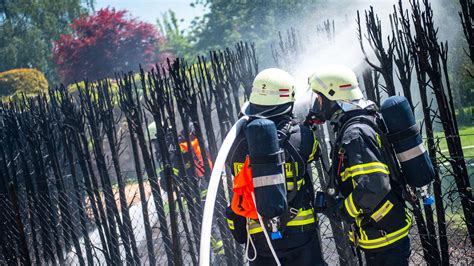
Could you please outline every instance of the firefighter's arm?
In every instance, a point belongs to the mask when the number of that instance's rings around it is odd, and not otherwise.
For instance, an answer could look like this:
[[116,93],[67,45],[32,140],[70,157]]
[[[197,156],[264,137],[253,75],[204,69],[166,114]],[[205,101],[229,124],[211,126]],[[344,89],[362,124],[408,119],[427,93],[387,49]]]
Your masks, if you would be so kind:
[[340,175],[343,180],[350,179],[354,189],[344,201],[343,212],[347,215],[349,219],[353,219],[362,214],[372,213],[389,192],[391,188],[390,183],[389,170],[383,158],[382,150],[376,145],[375,134],[373,140],[370,135],[364,137],[360,134],[347,140],[343,146],[345,150],[344,170]]

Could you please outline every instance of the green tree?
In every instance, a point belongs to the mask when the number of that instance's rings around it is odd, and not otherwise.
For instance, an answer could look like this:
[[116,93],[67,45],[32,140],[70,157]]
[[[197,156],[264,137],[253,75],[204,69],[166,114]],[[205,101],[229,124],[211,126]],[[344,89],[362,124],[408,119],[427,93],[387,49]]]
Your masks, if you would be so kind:
[[193,48],[194,48],[195,40],[193,40],[192,36],[187,34],[184,30],[180,29],[178,20],[174,11],[170,10],[167,13],[163,14],[162,19],[157,21],[159,32],[161,32],[167,41],[163,46],[158,48],[163,52],[169,52],[177,57],[183,58],[188,61],[192,60],[195,55]]
[[74,19],[87,12],[87,8],[93,8],[93,1],[89,0],[0,0],[0,71],[3,71],[14,68],[36,68],[43,72],[50,81],[55,77],[55,70],[53,61],[51,60],[52,42],[68,29],[68,24]]
[[248,41],[252,41],[256,43],[257,50],[264,52],[268,52],[271,42],[277,38],[277,32],[280,30],[286,30],[292,27],[297,27],[302,25],[311,19],[315,10],[321,9],[327,1],[317,0],[271,0],[259,1],[245,0],[235,1],[213,0],[199,0],[191,5],[204,5],[210,10],[201,18],[195,21],[193,35],[196,40],[195,50],[200,51],[204,51],[210,48],[219,48],[232,46],[237,42],[241,40]]

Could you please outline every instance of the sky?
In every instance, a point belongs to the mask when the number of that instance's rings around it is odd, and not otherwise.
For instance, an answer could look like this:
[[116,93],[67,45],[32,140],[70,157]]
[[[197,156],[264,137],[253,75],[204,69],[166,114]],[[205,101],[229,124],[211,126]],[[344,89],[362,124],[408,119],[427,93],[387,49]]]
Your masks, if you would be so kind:
[[125,9],[129,11],[131,15],[149,23],[156,24],[157,19],[162,18],[162,14],[171,9],[175,12],[178,19],[182,20],[179,24],[181,29],[187,28],[194,17],[204,15],[205,9],[201,6],[194,8],[189,5],[194,1],[192,0],[96,0],[96,4],[95,6],[96,10],[108,7],[119,9]]

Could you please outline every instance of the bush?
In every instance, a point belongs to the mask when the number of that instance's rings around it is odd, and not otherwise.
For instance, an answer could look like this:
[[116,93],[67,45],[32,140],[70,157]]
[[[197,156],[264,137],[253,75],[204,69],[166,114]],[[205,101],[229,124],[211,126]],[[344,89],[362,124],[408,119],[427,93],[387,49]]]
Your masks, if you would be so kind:
[[[73,83],[67,86],[67,90],[70,91],[68,92],[74,95],[78,94],[78,89],[83,90],[85,87],[85,83],[86,82],[83,81],[79,82]],[[108,79],[110,82],[111,90],[113,93],[117,93],[118,91],[118,85],[115,79]],[[97,86],[98,86],[98,81],[96,81],[88,83],[94,88]],[[100,81],[104,81],[106,79],[104,79]]]
[[15,94],[24,93],[27,95],[35,94],[44,91],[48,90],[48,83],[44,75],[39,71],[35,69],[14,69],[4,72],[0,72],[0,96],[14,96]]

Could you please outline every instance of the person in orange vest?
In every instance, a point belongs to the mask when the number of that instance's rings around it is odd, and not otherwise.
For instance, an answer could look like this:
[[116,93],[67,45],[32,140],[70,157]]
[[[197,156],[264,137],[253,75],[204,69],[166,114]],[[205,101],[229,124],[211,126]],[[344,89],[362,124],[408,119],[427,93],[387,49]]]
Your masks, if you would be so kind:
[[255,205],[251,195],[255,187],[263,186],[252,179],[252,169],[249,163],[249,149],[245,129],[238,135],[230,151],[226,162],[234,177],[233,190],[234,194],[231,206],[227,208],[226,213],[228,225],[236,241],[246,245],[247,255],[250,265],[275,265],[276,261],[271,252],[272,247],[282,265],[325,265],[321,250],[318,221],[313,207],[314,193],[310,165],[318,156],[318,143],[314,134],[311,130],[294,119],[293,114],[293,108],[295,96],[295,83],[293,77],[288,73],[280,69],[272,68],[258,73],[253,82],[253,89],[249,101],[242,109],[242,114],[250,117],[250,119],[265,118],[275,123],[280,144],[283,149],[284,158],[282,162],[283,182],[287,203],[287,213],[278,218],[279,224],[278,237],[272,237],[271,248],[263,232],[268,226],[262,226],[259,222]]
[[[197,175],[201,178],[204,177],[205,172],[204,169],[204,163],[199,142],[197,138],[194,134],[195,133],[191,133],[190,138],[192,149],[194,161],[194,167],[195,165]],[[181,140],[179,144],[180,145],[180,149],[183,154],[185,154],[189,152],[188,144],[186,140],[181,135]],[[212,168],[212,162],[209,158],[208,162],[211,168]],[[186,168],[190,168],[191,164],[186,163]]]

